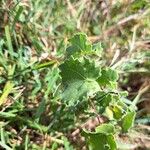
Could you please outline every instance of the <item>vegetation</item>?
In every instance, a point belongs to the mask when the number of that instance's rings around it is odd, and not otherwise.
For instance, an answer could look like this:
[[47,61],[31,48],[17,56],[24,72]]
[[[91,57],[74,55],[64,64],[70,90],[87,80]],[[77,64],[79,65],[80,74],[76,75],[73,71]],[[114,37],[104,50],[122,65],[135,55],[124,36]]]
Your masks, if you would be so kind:
[[149,126],[150,122],[150,104],[149,100],[150,96],[150,52],[149,48],[150,18],[150,4],[148,0],[113,0],[109,1],[93,0],[63,0],[1,0],[0,3],[0,37],[0,149],[13,150],[62,150],[60,149],[71,150],[81,149],[100,150],[133,149],[143,148],[144,150],[150,148],[150,130]]

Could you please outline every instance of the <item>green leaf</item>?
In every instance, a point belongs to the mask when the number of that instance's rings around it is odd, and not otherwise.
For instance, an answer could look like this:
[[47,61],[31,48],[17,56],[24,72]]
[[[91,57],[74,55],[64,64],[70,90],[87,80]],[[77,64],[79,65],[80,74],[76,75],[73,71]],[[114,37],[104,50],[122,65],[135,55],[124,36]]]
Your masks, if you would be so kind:
[[71,58],[67,60],[59,67],[61,71],[60,76],[61,74],[63,84],[66,84],[72,81],[79,80],[97,80],[100,75],[101,75],[100,71],[101,71],[99,67],[96,67],[95,63],[90,61],[90,60],[85,58],[81,61],[77,60],[79,59],[74,59],[72,56]]
[[114,120],[113,111],[109,108],[111,107],[106,107],[104,115],[108,117],[110,121],[111,120]]
[[131,12],[135,12],[139,10],[140,9],[142,9],[148,5],[148,1],[146,0],[135,0],[137,1],[133,1],[130,6],[131,10]]
[[92,50],[94,50],[97,55],[100,56],[103,50],[102,43],[99,42],[92,45]]
[[83,100],[88,96],[92,96],[93,94],[99,90],[99,86],[97,82],[96,81],[100,75],[100,68],[95,66],[95,63],[91,62],[87,59],[82,59],[84,60],[80,61],[71,57],[71,58],[67,60],[59,67],[61,72],[60,73],[60,74],[62,78],[62,82],[64,90],[63,94],[62,95],[62,99],[70,106],[71,106]]
[[108,146],[107,148],[106,146],[107,142],[106,144],[107,137],[106,139],[106,135],[100,134],[87,133],[86,137],[85,135],[87,141],[88,147],[89,145],[89,150],[109,150]]
[[135,118],[135,112],[134,111],[132,112],[128,112],[123,118],[121,122],[122,131],[125,132],[127,132],[133,125]]
[[116,150],[117,148],[116,140],[113,135],[108,135],[107,137],[107,141],[110,148],[110,150]]
[[101,92],[101,91],[97,93],[96,98],[98,102],[98,104],[103,108],[107,108],[105,107],[109,106],[110,103],[113,99],[113,95],[112,97],[111,93]]
[[123,110],[121,106],[117,105],[115,105],[112,110],[113,110],[113,115],[115,119],[120,119],[123,115]]
[[102,133],[107,135],[110,134],[114,134],[115,133],[115,129],[113,125],[111,124],[105,124],[107,123],[101,125],[97,127],[96,128],[96,132],[98,133]]
[[70,45],[66,50],[67,52],[67,56],[68,56],[75,55],[73,56],[83,53],[87,53],[92,52],[92,47],[91,43],[88,42],[86,34],[82,33],[78,33],[74,35],[69,41],[71,43],[71,47]]
[[[83,131],[82,135],[86,138],[87,143],[89,147],[89,150],[116,150],[117,148],[117,146],[113,135],[111,134],[107,134],[103,133],[93,132]],[[104,131],[108,130],[108,132],[112,128],[108,125],[108,127],[105,126],[105,129],[102,131],[106,130]],[[102,132],[101,128],[99,131],[101,130]],[[108,129],[109,127],[109,130]]]
[[82,102],[83,101],[87,101],[88,98],[93,96],[99,89],[99,85],[96,82],[92,81],[82,81],[78,80],[80,81],[70,83],[67,88],[66,87],[62,95],[62,99],[65,101],[68,106],[72,106],[77,105],[77,104]]
[[109,68],[104,68],[106,69],[102,69],[101,74],[102,74],[97,81],[100,85],[101,86],[113,85],[112,84],[112,83],[117,81],[118,79],[118,73],[116,71]]

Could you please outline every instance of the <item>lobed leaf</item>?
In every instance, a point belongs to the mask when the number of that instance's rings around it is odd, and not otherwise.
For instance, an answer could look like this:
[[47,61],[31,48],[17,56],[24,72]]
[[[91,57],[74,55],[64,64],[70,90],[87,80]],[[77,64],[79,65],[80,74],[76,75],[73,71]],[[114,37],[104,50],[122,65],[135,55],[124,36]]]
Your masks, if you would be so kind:
[[71,46],[70,46],[66,49],[68,57],[69,56],[77,54],[81,54],[81,52],[88,52],[92,51],[92,45],[87,41],[87,37],[86,34],[82,33],[78,33],[74,35],[69,41],[71,44]]
[[101,74],[102,75],[98,78],[97,82],[101,85],[99,86],[104,86],[111,85],[111,83],[116,82],[118,79],[118,73],[114,70],[113,70],[110,68],[104,68],[106,69],[102,69]]
[[114,129],[113,125],[109,124],[104,124],[96,128],[96,132],[89,132],[84,130],[82,134],[86,139],[87,143],[89,147],[89,150],[115,150],[117,149],[117,145],[116,144],[115,139],[112,133],[114,133]]
[[67,60],[59,67],[61,72],[60,73],[60,74],[62,78],[62,82],[64,91],[62,95],[62,99],[66,102],[67,105],[71,106],[83,100],[88,96],[92,96],[93,94],[99,90],[99,86],[97,82],[96,81],[101,74],[100,72],[100,68],[96,67],[94,62],[89,61],[89,60],[84,58],[82,61],[77,60],[79,59],[74,59],[72,56],[71,58]]

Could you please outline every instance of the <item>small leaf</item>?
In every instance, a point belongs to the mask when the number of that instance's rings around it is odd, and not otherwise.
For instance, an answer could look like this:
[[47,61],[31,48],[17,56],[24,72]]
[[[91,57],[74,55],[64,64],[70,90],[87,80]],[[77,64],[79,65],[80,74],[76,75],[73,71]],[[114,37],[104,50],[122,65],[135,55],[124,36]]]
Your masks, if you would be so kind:
[[123,112],[121,106],[115,105],[113,108],[113,115],[115,119],[119,119],[123,116]]
[[97,81],[100,85],[100,86],[104,86],[111,85],[113,86],[113,82],[116,82],[118,79],[118,73],[116,71],[109,68],[104,68],[106,69],[102,69],[101,74],[102,74]]
[[116,150],[117,148],[117,146],[113,135],[111,134],[107,135],[104,133],[93,132],[83,131],[82,134],[86,139],[87,143],[89,147],[89,150]]
[[96,128],[96,132],[98,133],[102,133],[107,135],[110,134],[114,134],[115,130],[113,125],[111,124],[105,124],[107,123],[101,125],[97,127]]
[[97,95],[97,97],[96,97],[99,105],[104,108],[107,108],[105,107],[109,106],[110,102],[113,100],[113,96],[109,93],[102,92],[98,92]]
[[116,150],[117,148],[116,140],[115,139],[113,135],[108,135],[107,138],[108,143],[110,147],[110,150]]
[[92,133],[85,131],[81,134],[86,138],[86,141],[89,147],[89,150],[109,150],[108,148],[106,149],[105,147],[106,143],[106,139],[107,140],[105,135],[101,134],[94,133],[90,132]]
[[127,132],[133,125],[135,118],[135,112],[134,111],[132,112],[128,112],[123,118],[121,124],[122,130],[123,132]]
[[100,56],[103,50],[102,45],[103,44],[99,42],[92,45],[92,50],[96,51],[95,52],[95,55],[96,53],[99,57]]
[[109,107],[106,107],[105,114],[110,120],[113,120],[114,119],[113,112]]
[[88,42],[86,34],[82,33],[78,33],[74,35],[69,41],[71,43],[71,47],[70,45],[66,50],[67,52],[67,56],[68,56],[75,55],[73,56],[83,53],[87,53],[92,52],[92,47],[91,43]]

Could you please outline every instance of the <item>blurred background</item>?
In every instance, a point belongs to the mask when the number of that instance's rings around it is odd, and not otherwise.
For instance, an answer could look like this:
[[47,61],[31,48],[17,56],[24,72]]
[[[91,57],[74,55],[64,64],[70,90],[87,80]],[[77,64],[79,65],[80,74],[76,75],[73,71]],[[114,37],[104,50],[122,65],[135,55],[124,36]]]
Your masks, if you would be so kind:
[[[56,102],[52,95],[56,90],[58,86],[59,72],[56,67],[48,67],[60,61],[64,58],[65,51],[69,38],[78,32],[83,32],[87,34],[89,40],[93,43],[101,42],[103,49],[102,55],[103,59],[102,64],[117,69],[120,74],[119,82],[118,86],[120,90],[125,90],[129,92],[127,102],[137,99],[138,102],[137,107],[136,125],[141,124],[136,129],[143,133],[137,136],[137,140],[132,143],[139,143],[143,149],[150,148],[150,60],[150,0],[0,0],[0,88],[0,101],[1,109],[0,114],[1,140],[0,145],[5,149],[13,148],[11,149],[40,149],[48,147],[46,141],[54,141],[51,149],[57,147],[55,143],[56,139],[48,136],[48,129],[51,129],[51,135],[58,138],[72,126],[64,123],[59,127],[57,123],[61,120],[58,119],[60,114],[64,116],[63,120],[67,119],[63,111],[57,105],[57,110],[56,114],[52,111],[56,109]],[[65,126],[64,131],[55,132],[63,126]],[[67,143],[67,139],[62,139]],[[139,136],[143,137],[141,140]],[[58,143],[63,141],[56,141]],[[71,148],[66,150],[71,150]]]

